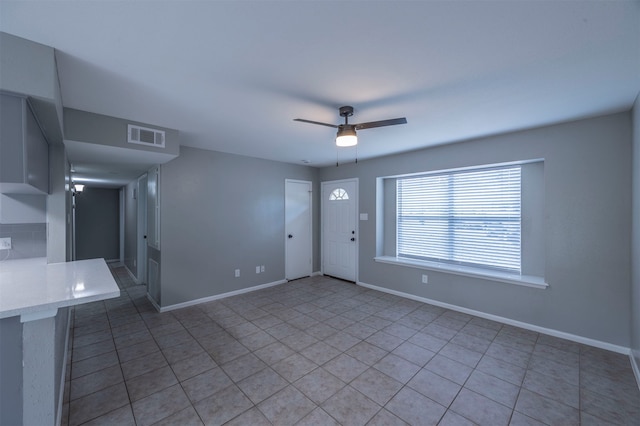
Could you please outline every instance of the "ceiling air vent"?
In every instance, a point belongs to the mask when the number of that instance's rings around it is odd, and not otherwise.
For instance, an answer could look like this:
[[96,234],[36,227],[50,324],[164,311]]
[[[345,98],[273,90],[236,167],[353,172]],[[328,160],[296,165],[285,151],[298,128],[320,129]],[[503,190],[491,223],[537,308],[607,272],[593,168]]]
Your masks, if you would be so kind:
[[128,125],[128,143],[138,144],[163,148],[165,147],[165,133],[164,131],[133,125]]

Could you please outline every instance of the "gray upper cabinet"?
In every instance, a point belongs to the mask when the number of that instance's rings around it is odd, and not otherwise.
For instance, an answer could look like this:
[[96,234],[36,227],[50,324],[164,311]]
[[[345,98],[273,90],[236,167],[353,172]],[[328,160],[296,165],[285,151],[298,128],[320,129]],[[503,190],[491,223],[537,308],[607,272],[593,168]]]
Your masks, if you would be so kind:
[[49,153],[48,144],[30,108],[26,98],[1,93],[0,98],[0,193],[20,193],[41,194],[49,192]]

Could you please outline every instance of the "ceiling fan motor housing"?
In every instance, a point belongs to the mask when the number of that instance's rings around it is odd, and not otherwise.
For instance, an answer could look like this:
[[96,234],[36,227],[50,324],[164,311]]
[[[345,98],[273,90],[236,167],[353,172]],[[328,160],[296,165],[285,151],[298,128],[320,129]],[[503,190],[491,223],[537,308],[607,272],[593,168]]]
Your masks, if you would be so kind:
[[341,117],[349,117],[353,115],[354,110],[352,106],[343,106],[339,108],[339,112]]
[[352,136],[356,136],[356,127],[355,125],[347,124],[342,124],[338,126],[337,136],[348,136],[346,135]]

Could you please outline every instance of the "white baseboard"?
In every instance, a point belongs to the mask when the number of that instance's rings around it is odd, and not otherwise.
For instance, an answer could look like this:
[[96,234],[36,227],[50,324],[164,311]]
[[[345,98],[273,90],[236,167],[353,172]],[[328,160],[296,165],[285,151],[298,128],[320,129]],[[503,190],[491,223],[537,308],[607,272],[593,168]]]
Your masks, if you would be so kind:
[[150,295],[147,291],[146,296],[147,298],[156,310],[156,311],[161,312],[163,312],[162,309]]
[[147,295],[157,309],[161,313],[204,303],[242,294],[251,292],[274,286],[289,282],[286,279],[259,285],[242,289],[193,300],[163,307],[160,307]]
[[579,343],[626,355],[630,355],[630,348],[621,346],[576,335],[523,322],[487,313],[418,296],[415,295],[357,281],[357,285],[402,297],[433,305],[479,317],[490,320],[552,336]]
[[126,264],[123,264],[124,267],[131,279],[138,285],[142,284],[127,266]]
[[637,359],[640,359],[640,351],[635,351],[632,349],[629,354],[630,359],[636,382],[640,390],[640,367],[637,362]]

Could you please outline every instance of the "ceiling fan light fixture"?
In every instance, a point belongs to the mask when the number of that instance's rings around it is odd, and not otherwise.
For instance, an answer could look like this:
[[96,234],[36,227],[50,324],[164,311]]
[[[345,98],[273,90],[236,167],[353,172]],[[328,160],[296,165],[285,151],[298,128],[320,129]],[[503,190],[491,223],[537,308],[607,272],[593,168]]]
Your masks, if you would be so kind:
[[329,127],[338,129],[336,137],[336,143],[337,147],[350,147],[358,145],[356,130],[361,130],[408,123],[405,117],[354,124],[349,124],[348,118],[352,116],[354,110],[352,106],[343,106],[339,108],[340,115],[345,120],[344,124],[338,125],[299,118],[293,119],[296,121]]
[[336,145],[339,147],[349,147],[357,145],[357,137],[354,125],[339,125],[336,140]]

